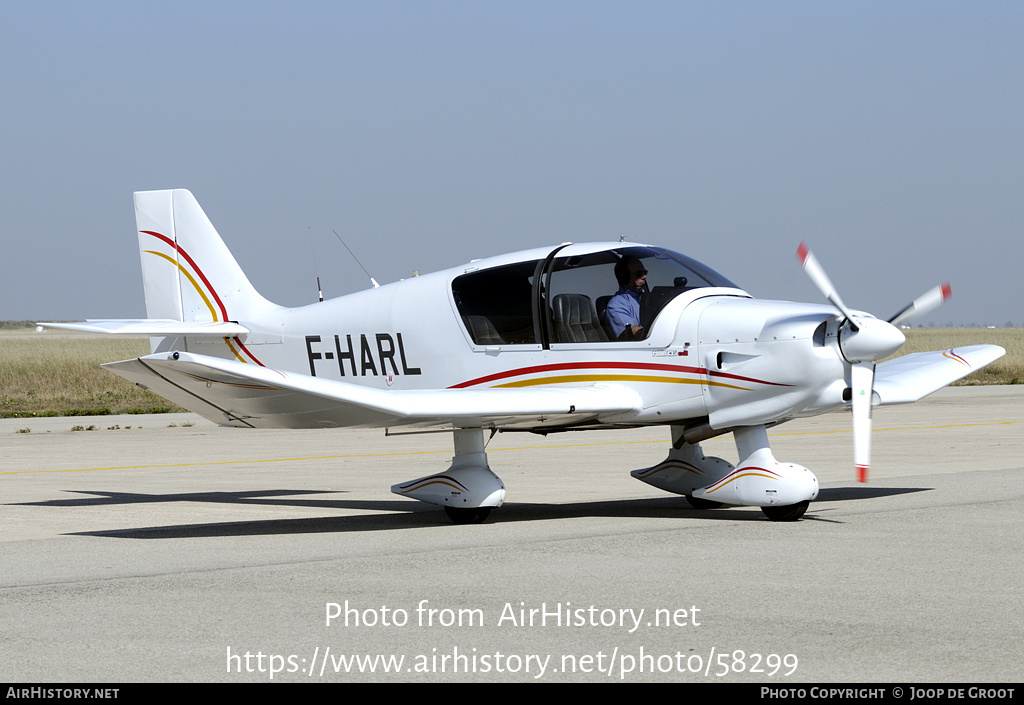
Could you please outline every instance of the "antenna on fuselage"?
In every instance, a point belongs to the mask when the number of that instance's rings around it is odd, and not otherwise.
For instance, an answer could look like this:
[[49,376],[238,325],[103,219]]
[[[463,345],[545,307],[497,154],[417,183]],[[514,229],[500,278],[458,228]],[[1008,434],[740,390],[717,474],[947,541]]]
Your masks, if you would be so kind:
[[324,301],[318,270],[318,267],[315,253],[315,249],[311,232],[311,227],[307,225],[307,230],[308,230],[313,258],[315,275],[316,275],[318,294],[320,303]]
[[364,272],[370,280],[374,288],[379,288],[379,283],[375,280],[361,263],[355,255],[338,233],[332,227],[332,231]]

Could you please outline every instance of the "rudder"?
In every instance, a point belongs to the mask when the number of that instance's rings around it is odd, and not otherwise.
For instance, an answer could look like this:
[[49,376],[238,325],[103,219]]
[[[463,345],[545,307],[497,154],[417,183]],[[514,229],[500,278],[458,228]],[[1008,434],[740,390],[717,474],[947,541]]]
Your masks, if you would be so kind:
[[136,218],[148,318],[193,322],[237,321],[250,315],[255,307],[268,303],[254,289],[195,198],[187,189],[138,192],[134,194]]

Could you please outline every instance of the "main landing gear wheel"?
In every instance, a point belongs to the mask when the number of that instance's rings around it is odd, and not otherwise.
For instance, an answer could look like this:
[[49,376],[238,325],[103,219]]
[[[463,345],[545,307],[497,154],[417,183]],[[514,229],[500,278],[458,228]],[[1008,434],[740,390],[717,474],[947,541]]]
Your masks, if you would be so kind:
[[705,510],[717,509],[726,505],[720,502],[694,497],[690,495],[686,495],[686,500],[694,509]]
[[777,506],[762,506],[761,510],[771,521],[788,522],[797,521],[803,516],[810,504],[809,499],[796,504]]
[[456,525],[475,524],[483,523],[489,515],[492,507],[462,508],[444,506],[445,512],[451,521]]

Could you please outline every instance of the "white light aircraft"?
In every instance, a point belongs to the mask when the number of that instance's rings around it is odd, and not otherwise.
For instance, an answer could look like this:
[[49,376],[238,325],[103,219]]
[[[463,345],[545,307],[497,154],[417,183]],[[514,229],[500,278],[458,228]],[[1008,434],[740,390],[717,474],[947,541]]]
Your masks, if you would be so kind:
[[[631,243],[564,244],[479,260],[458,267],[295,308],[277,306],[257,294],[190,191],[166,190],[134,194],[148,319],[46,325],[75,330],[152,337],[152,355],[104,365],[111,371],[219,424],[249,428],[385,427],[418,430],[452,430],[455,454],[447,470],[391,487],[399,495],[442,506],[455,523],[478,523],[505,500],[505,484],[489,469],[484,434],[502,431],[550,432],[657,425],[669,427],[672,441],[664,462],[631,472],[637,479],[687,498],[696,507],[739,505],[760,507],[771,520],[798,520],[818,493],[818,479],[805,467],[773,458],[766,430],[787,420],[852,408],[855,466],[863,482],[868,468],[871,405],[911,403],[999,358],[1005,351],[990,344],[908,355],[881,363],[905,343],[899,325],[938,306],[949,293],[948,285],[934,288],[886,322],[846,307],[817,260],[803,244],[797,252],[804,269],[831,305],[758,300],[703,264],[663,248]],[[731,431],[740,462],[705,456],[699,442]],[[623,326],[613,321],[625,290],[633,289],[634,320]]]

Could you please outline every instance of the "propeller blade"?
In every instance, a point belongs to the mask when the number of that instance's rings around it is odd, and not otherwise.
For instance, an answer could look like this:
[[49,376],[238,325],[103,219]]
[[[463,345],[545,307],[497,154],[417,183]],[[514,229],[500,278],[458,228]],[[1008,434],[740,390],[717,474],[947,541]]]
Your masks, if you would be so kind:
[[875,367],[873,363],[856,363],[851,366],[852,407],[853,417],[854,457],[858,482],[866,482],[870,459],[871,433],[872,428],[871,417],[874,371]]
[[931,289],[920,296],[888,320],[890,324],[898,327],[905,322],[925,314],[935,309],[951,296],[951,288],[948,282]]
[[833,284],[816,258],[803,241],[802,241],[797,251],[797,255],[806,273],[819,290],[849,321],[853,330],[857,330],[858,326],[852,315],[846,307]]

